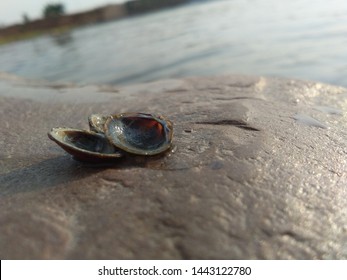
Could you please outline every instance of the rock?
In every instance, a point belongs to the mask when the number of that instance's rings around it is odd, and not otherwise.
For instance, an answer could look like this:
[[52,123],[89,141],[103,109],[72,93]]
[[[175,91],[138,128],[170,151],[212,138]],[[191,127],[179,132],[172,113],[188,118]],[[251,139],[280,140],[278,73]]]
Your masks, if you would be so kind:
[[[1,125],[0,153],[1,159],[0,196],[0,259],[343,259],[347,258],[347,161],[346,129],[347,89],[312,82],[260,77],[231,76],[162,81],[120,88],[93,86],[77,86],[28,81],[2,75],[0,79]],[[88,129],[87,116],[92,113],[110,114],[117,112],[146,112],[166,115],[174,124],[174,148],[163,157],[143,158],[130,158],[113,164],[95,165],[76,162],[46,136],[51,127],[63,126]]]

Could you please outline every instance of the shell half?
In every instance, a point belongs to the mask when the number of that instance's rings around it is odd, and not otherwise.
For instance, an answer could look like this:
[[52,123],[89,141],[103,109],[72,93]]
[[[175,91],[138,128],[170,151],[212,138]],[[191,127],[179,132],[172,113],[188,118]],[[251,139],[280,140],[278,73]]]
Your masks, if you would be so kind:
[[139,113],[122,113],[124,114],[112,115],[106,120],[104,129],[107,140],[118,148],[132,154],[143,155],[155,155],[163,152],[169,149],[172,143],[173,127],[172,123],[163,116],[155,116],[151,114]]
[[89,131],[75,129],[69,128],[54,128],[48,133],[48,137],[55,142],[62,148],[67,152],[73,156],[77,160],[84,161],[93,162],[118,159],[125,154],[114,146],[110,144],[103,134],[101,134]]

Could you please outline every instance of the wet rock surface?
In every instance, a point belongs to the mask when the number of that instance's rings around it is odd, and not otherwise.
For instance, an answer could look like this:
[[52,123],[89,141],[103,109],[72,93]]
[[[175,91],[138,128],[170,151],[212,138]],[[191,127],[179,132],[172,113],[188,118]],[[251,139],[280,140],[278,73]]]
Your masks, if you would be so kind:
[[[0,259],[343,259],[347,258],[347,162],[346,127],[347,89],[311,82],[259,77],[232,76],[161,81],[153,83],[116,88],[107,86],[77,86],[28,81],[2,74],[0,80],[1,125],[0,130]],[[96,165],[76,162],[46,136],[52,127],[63,126],[88,129],[87,116],[93,113],[109,114],[121,112],[146,112],[166,115],[174,124],[174,146],[168,154],[151,158],[131,157],[112,164]]]

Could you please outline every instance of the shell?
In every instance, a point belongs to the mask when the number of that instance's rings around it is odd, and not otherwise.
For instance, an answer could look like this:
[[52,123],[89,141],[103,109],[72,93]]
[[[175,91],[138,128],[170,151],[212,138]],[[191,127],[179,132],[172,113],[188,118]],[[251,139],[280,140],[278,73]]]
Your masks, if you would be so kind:
[[172,123],[163,116],[156,116],[151,114],[139,113],[125,113],[121,114],[113,115],[106,119],[104,130],[107,139],[118,148],[132,154],[143,155],[155,155],[163,152],[169,149],[172,143],[173,127]]
[[121,151],[114,146],[109,143],[103,134],[83,130],[68,128],[54,128],[48,133],[48,137],[55,142],[62,148],[67,152],[73,156],[76,160],[93,162],[118,159],[124,155]]
[[90,130],[99,133],[104,133],[104,126],[106,121],[109,116],[107,116],[100,114],[93,114],[89,116],[88,119]]

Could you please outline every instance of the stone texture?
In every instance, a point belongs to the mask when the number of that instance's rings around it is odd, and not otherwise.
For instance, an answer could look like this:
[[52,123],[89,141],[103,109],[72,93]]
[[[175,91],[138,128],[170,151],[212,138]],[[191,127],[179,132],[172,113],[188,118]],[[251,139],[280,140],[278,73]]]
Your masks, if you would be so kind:
[[[259,77],[232,76],[161,81],[153,83],[116,88],[108,86],[78,86],[29,81],[3,74],[0,77],[0,136],[0,259],[347,259],[347,162],[346,127],[347,89],[311,82]],[[174,122],[174,147],[166,156],[149,158],[129,158],[110,165],[95,165],[76,162],[46,136],[51,127],[64,126],[87,129],[87,116],[92,113],[113,113],[130,111],[164,114]]]

